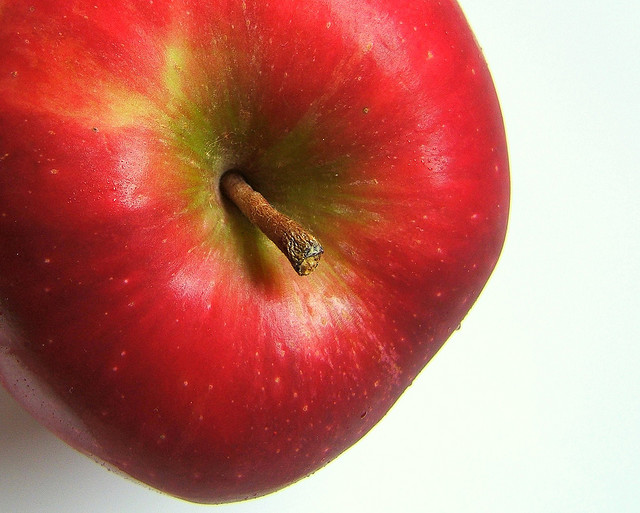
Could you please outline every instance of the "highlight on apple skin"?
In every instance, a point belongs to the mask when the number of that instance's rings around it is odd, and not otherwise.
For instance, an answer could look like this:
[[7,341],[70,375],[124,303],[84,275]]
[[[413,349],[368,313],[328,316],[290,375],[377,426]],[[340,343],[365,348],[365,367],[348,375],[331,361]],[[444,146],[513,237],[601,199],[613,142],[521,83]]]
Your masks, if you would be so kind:
[[[2,383],[31,414],[74,448],[147,485],[193,502],[224,503],[268,494],[314,472],[356,442],[380,420],[456,328],[476,300],[498,260],[505,236],[509,204],[509,170],[502,116],[487,65],[459,6],[452,0],[256,0],[52,1],[32,3],[7,0],[0,2],[0,374]],[[277,244],[289,231],[286,218],[321,244],[312,273],[299,277]],[[242,207],[219,184],[230,169],[243,179],[231,183],[252,198]],[[245,215],[262,197],[274,211],[259,228]]]

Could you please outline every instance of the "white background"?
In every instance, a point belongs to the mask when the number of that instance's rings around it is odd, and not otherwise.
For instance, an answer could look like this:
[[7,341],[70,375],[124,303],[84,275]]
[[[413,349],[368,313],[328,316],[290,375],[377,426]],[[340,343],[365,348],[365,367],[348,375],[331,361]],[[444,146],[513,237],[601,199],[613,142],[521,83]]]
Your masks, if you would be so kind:
[[216,511],[221,513],[318,512],[547,513],[640,512],[640,196],[640,5],[637,0],[535,0],[461,0],[490,64],[501,100],[509,138],[512,172],[512,212],[507,243],[497,270],[474,308],[459,330],[380,424],[364,439],[324,469],[289,488],[259,500],[222,507],[197,506],[169,498],[115,476],[71,450],[30,419],[4,392],[0,391],[0,513],[146,513]]

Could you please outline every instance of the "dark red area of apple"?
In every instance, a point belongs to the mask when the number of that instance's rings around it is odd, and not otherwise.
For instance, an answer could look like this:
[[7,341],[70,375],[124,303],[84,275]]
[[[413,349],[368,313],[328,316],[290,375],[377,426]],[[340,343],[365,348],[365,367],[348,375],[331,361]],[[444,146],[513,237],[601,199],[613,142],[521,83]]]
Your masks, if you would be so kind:
[[[26,408],[71,445],[152,486],[192,501],[225,502],[269,493],[315,471],[361,438],[387,411],[454,330],[475,301],[497,261],[506,231],[509,196],[507,151],[499,107],[487,67],[462,14],[455,2],[345,1],[286,2],[115,2],[94,7],[95,2],[51,2],[31,8],[20,2],[5,2],[0,9],[0,220],[0,373],[3,383]],[[216,183],[231,166],[241,169],[251,184],[280,209],[317,234],[326,249],[320,268],[307,278],[296,277],[285,260],[220,194]]]

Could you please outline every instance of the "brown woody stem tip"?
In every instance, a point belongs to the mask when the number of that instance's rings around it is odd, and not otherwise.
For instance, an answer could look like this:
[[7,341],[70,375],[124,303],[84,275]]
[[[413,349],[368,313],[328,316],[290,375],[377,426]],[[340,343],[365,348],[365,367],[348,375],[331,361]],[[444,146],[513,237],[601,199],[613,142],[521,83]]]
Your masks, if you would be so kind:
[[227,172],[221,177],[220,184],[221,189],[225,196],[233,202],[247,218],[265,234],[286,256],[296,272],[301,276],[309,275],[317,266],[324,251],[322,246],[316,238],[296,222],[273,208],[261,194],[253,189],[237,171],[232,170]]

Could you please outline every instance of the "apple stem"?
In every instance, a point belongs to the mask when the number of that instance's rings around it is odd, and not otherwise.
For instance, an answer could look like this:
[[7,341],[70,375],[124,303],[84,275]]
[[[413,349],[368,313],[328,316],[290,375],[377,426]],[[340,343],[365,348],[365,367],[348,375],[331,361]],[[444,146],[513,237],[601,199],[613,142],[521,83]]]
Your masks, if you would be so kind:
[[296,272],[301,276],[309,275],[318,265],[324,249],[318,240],[295,221],[276,210],[260,193],[254,190],[236,170],[229,170],[221,177],[220,184],[221,189],[228,199],[232,201],[246,217],[266,235],[286,256]]

